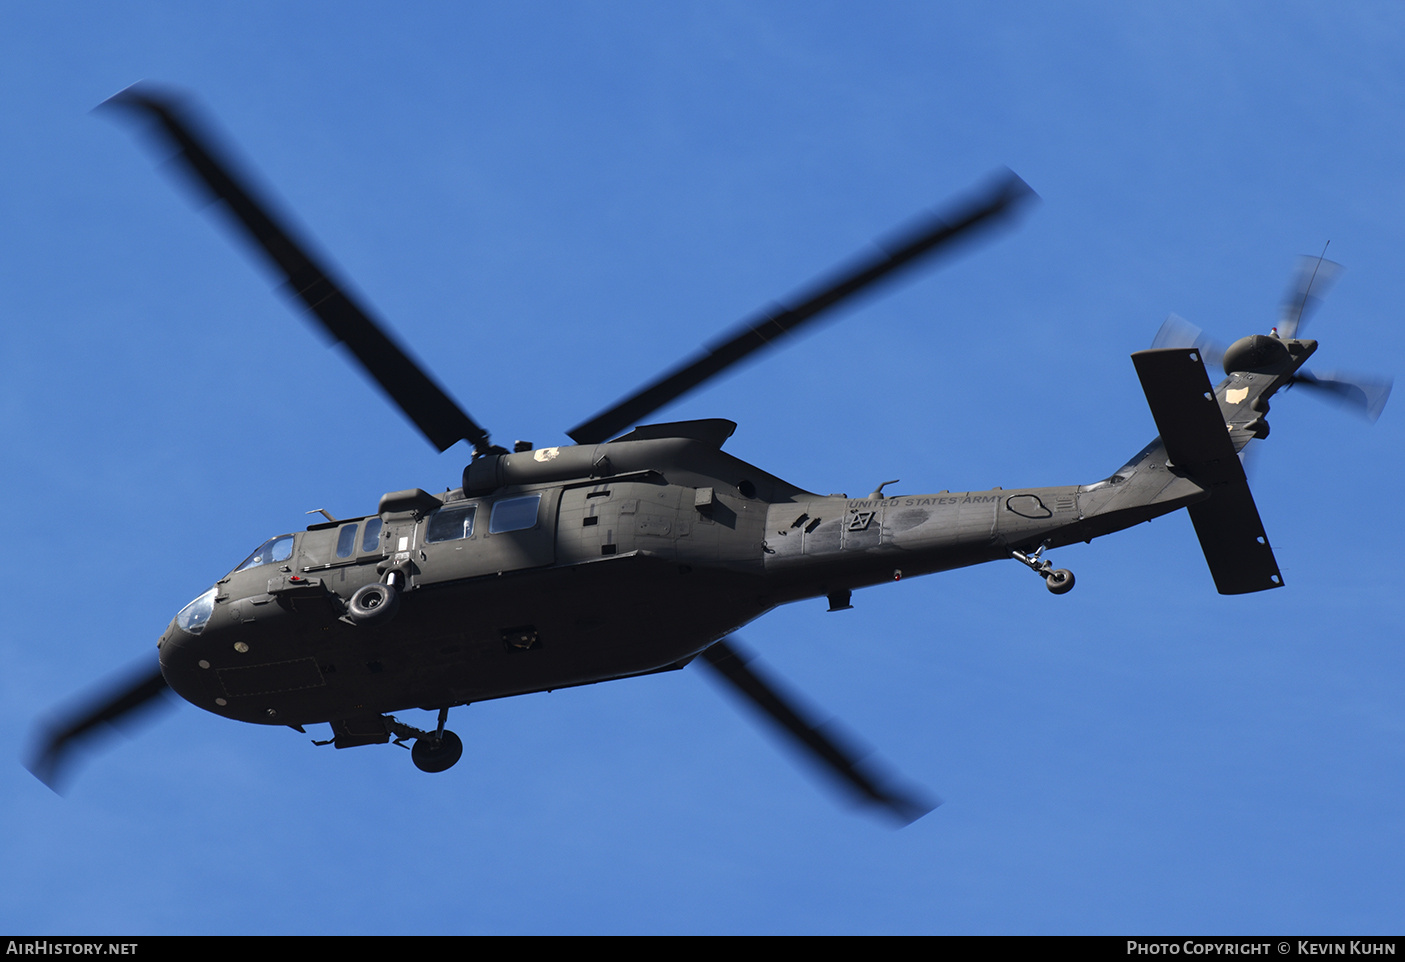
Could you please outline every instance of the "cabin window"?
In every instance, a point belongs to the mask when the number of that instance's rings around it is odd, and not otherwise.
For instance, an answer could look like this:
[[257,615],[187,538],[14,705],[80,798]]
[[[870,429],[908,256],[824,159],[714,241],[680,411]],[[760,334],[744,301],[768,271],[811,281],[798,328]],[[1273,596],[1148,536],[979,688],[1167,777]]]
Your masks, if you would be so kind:
[[365,525],[361,548],[362,552],[372,552],[378,549],[380,535],[383,523],[381,518],[376,517],[368,520]]
[[430,516],[425,539],[426,543],[433,543],[464,539],[472,536],[476,505],[467,505],[442,508],[436,511]]
[[352,523],[343,526],[339,531],[336,549],[336,556],[340,558],[350,557],[355,551],[356,541],[357,523]]
[[285,561],[291,557],[293,546],[294,535],[283,535],[268,540],[235,569],[236,572],[259,566]]
[[541,497],[540,493],[527,496],[503,500],[498,502],[493,506],[489,529],[490,534],[495,534],[531,528],[536,525],[539,504]]

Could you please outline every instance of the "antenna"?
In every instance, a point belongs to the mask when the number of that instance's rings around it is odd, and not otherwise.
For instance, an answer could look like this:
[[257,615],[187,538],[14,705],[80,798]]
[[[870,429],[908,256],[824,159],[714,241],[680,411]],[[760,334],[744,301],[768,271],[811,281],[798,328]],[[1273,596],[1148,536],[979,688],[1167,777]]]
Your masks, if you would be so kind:
[[1289,337],[1295,336],[1314,281],[1324,261],[1326,249],[1330,244],[1330,238],[1324,245],[1322,252],[1320,253],[1313,271],[1298,300],[1296,313],[1289,328]]

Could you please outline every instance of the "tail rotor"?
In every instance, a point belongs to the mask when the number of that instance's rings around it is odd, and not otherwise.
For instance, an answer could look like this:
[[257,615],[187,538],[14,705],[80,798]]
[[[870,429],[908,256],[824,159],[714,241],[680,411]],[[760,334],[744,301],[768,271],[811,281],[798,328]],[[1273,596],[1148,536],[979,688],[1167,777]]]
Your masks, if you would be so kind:
[[[1275,334],[1280,340],[1295,340],[1307,321],[1321,305],[1323,298],[1343,270],[1342,266],[1319,255],[1301,257],[1282,302]],[[1373,422],[1379,418],[1391,393],[1393,379],[1340,371],[1316,374],[1304,369],[1293,376],[1290,385],[1304,387],[1317,396],[1336,403]],[[1228,349],[1221,343],[1207,336],[1204,331],[1178,315],[1170,314],[1152,342],[1152,348],[1193,348],[1199,351],[1207,366],[1223,366]],[[1260,338],[1261,342],[1271,345],[1267,338]]]

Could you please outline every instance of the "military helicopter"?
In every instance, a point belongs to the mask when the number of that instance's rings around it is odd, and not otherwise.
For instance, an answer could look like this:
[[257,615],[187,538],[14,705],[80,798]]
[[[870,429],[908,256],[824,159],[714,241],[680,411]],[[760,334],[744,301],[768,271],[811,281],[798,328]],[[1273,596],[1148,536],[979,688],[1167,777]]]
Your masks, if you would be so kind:
[[[463,440],[473,449],[458,486],[437,496],[417,487],[388,493],[363,517],[325,520],[270,539],[176,614],[158,641],[159,663],[46,730],[29,768],[49,785],[57,784],[72,749],[96,730],[173,691],[200,708],[238,721],[294,728],[328,722],[335,748],[410,742],[412,761],[423,772],[442,772],[460,760],[463,741],[445,727],[450,709],[480,701],[681,669],[699,657],[855,791],[906,823],[933,807],[846,750],[753,665],[733,639],[735,631],[779,605],[815,597],[842,611],[861,587],[998,560],[1024,564],[1056,595],[1073,589],[1074,574],[1054,567],[1044,554],[1187,507],[1218,590],[1231,595],[1284,585],[1237,454],[1266,434],[1270,397],[1293,384],[1321,387],[1378,415],[1390,385],[1302,372],[1317,343],[1295,337],[1313,286],[1309,279],[1273,334],[1244,337],[1222,352],[1227,378],[1210,385],[1203,336],[1174,325],[1157,346],[1132,357],[1160,434],[1111,475],[1090,484],[885,496],[886,482],[862,499],[808,492],[721,450],[737,425],[723,418],[641,425],[656,410],[875,285],[1012,220],[1034,194],[1012,173],[816,282],[790,305],[760,312],[727,337],[567,433],[575,444],[539,448],[519,440],[510,452],[498,444],[389,336],[218,149],[182,96],[140,84],[106,102],[145,119],[285,281],[288,288],[441,453]],[[393,717],[409,707],[438,712],[434,730],[420,730]]]

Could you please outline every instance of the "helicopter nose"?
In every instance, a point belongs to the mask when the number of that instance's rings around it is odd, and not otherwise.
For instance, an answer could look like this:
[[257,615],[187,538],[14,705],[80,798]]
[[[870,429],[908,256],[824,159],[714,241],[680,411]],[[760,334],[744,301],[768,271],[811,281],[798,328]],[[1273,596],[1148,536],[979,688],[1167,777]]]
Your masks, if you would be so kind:
[[209,708],[213,701],[210,695],[200,683],[200,663],[210,664],[203,656],[208,642],[180,627],[178,620],[173,618],[163,634],[158,644],[161,671],[171,689],[186,700],[202,708]]
[[214,650],[221,642],[220,618],[215,610],[216,588],[211,588],[182,609],[172,620],[163,634],[159,643],[161,670],[169,686],[181,697],[202,709],[223,714],[227,706],[227,698],[212,663]]

